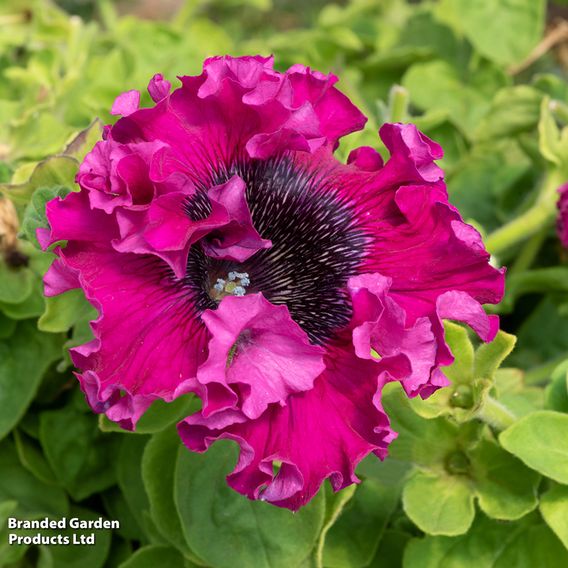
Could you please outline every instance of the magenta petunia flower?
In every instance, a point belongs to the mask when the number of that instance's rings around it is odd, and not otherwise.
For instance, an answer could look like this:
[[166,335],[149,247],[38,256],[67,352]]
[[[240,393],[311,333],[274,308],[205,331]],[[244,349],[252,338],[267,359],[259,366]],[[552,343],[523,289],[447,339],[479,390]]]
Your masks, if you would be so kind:
[[344,165],[333,155],[341,137],[362,128],[367,119],[335,86],[337,78],[297,65],[282,73],[274,71],[271,57],[218,57],[207,60],[200,76],[181,77],[181,87],[170,94],[170,84],[157,74],[148,87],[155,106],[139,109],[140,94],[132,90],[118,97],[112,112],[123,115],[85,159],[76,178],[81,190],[47,204],[50,230],[38,234],[44,247],[65,240],[54,249],[58,257],[44,278],[47,296],[80,286],[100,314],[92,324],[95,340],[71,351],[81,385],[92,408],[131,430],[154,399],[172,400],[183,393],[196,393],[202,400],[202,410],[179,423],[179,433],[188,449],[201,452],[217,439],[228,438],[240,445],[240,458],[227,482],[246,496],[296,510],[311,499],[327,477],[336,491],[357,481],[354,468],[371,451],[383,459],[395,434],[381,405],[381,389],[387,381],[400,381],[409,396],[427,396],[447,382],[440,368],[454,360],[444,339],[443,318],[466,322],[486,341],[497,332],[498,318],[486,315],[481,304],[499,302],[503,292],[503,273],[490,266],[479,233],[463,222],[457,210],[449,204],[441,169],[435,164],[443,150],[410,124],[384,124],[379,133],[391,156],[385,164],[376,150],[366,146],[353,151]]
[[568,182],[559,188],[558,212],[557,227],[558,236],[562,245],[566,248],[568,248]]

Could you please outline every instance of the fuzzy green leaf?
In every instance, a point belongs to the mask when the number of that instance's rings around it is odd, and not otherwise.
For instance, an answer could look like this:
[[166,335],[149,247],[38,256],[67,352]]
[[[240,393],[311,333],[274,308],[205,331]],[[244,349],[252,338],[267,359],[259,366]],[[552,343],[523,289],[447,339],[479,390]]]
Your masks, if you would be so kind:
[[568,483],[568,427],[568,415],[552,411],[538,411],[524,417],[500,434],[499,440],[504,448],[519,458],[531,468],[561,483]]
[[206,562],[218,568],[232,568],[236,566],[253,566],[257,568],[286,568],[297,565],[311,552],[323,523],[325,506],[321,493],[308,505],[296,513],[258,501],[251,501],[237,493],[226,484],[225,477],[236,462],[236,449],[231,442],[220,441],[212,445],[205,455],[192,453],[182,446],[179,451],[175,484],[175,498],[188,545]]
[[465,533],[470,527],[475,515],[474,498],[469,486],[467,478],[460,476],[439,476],[418,472],[405,484],[402,498],[405,512],[416,525],[427,534],[438,535],[459,535]]

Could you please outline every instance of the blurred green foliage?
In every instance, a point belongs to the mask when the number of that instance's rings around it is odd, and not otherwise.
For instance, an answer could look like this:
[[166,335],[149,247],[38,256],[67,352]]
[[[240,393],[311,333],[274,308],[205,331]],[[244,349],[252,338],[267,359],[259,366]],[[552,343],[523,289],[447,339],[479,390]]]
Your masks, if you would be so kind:
[[[20,227],[18,242],[12,243],[14,214],[2,212],[0,227],[0,546],[0,566],[144,568],[153,566],[388,568],[565,567],[568,563],[568,364],[568,265],[554,231],[556,188],[568,178],[568,97],[566,40],[538,51],[545,33],[554,34],[558,17],[568,17],[566,1],[522,0],[354,0],[338,2],[283,0],[196,0],[157,2],[99,0],[2,0],[0,10],[0,190],[15,206]],[[340,76],[339,86],[370,118],[365,130],[341,141],[340,158],[360,144],[378,145],[377,129],[386,120],[412,121],[445,148],[444,166],[452,202],[485,234],[496,263],[509,265],[507,296],[494,311],[502,313],[503,331],[491,345],[477,347],[464,329],[448,323],[447,336],[457,360],[447,373],[453,384],[427,401],[406,399],[396,387],[385,391],[384,404],[399,435],[386,462],[368,458],[359,469],[363,484],[333,496],[327,487],[299,514],[248,501],[227,488],[223,479],[235,461],[235,447],[219,442],[203,457],[183,450],[172,426],[197,406],[191,397],[154,405],[140,423],[137,436],[120,432],[115,425],[90,413],[73,377],[66,348],[88,341],[93,311],[78,292],[44,300],[40,281],[52,258],[38,251],[34,229],[45,225],[45,202],[72,189],[78,163],[99,136],[115,96],[126,89],[144,89],[150,77],[159,71],[173,82],[176,75],[199,73],[204,57],[222,54],[274,53],[278,69],[300,62]],[[112,534],[101,532],[94,548],[6,546],[6,517],[37,518],[45,515],[118,518],[122,527]]]

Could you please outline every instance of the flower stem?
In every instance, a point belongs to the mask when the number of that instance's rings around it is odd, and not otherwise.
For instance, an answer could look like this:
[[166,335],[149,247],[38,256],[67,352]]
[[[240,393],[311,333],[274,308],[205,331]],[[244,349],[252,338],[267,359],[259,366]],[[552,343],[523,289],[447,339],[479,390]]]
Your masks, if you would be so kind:
[[532,236],[524,245],[514,262],[511,269],[511,274],[515,274],[523,272],[530,268],[537,257],[540,250],[545,240],[548,233],[548,228],[544,228]]
[[115,23],[117,20],[117,13],[115,8],[112,3],[112,0],[97,0],[97,7],[99,14],[104,26],[107,30],[111,30],[115,28]]
[[523,214],[491,234],[488,237],[485,242],[488,251],[492,254],[499,254],[511,246],[522,241],[550,223],[554,218],[555,211],[541,206],[541,204],[537,203]]
[[482,406],[477,413],[477,417],[493,428],[499,431],[505,430],[515,422],[516,418],[507,408],[495,399],[488,395]]
[[391,89],[389,95],[389,121],[393,123],[398,122],[404,122],[408,116],[409,94],[406,88],[399,85],[394,85]]
[[486,247],[491,254],[498,255],[510,247],[523,241],[548,226],[554,221],[556,214],[557,190],[565,180],[562,179],[562,172],[558,169],[554,169],[545,179],[539,195],[534,205],[518,217],[489,235],[485,241]]

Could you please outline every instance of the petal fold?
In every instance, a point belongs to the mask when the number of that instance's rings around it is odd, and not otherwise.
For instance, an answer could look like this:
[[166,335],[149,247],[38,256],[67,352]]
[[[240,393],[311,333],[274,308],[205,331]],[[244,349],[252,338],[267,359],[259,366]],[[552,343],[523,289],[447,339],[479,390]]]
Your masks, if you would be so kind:
[[311,389],[315,380],[325,369],[323,358],[324,351],[321,347],[310,344],[307,334],[291,318],[287,307],[273,305],[260,294],[253,294],[240,297],[225,296],[216,310],[208,310],[202,314],[201,318],[211,335],[208,360],[198,369],[197,380],[203,387],[204,416],[229,408],[240,409],[247,418],[252,419],[259,417],[271,403],[277,403],[284,406],[288,398],[292,394]]

